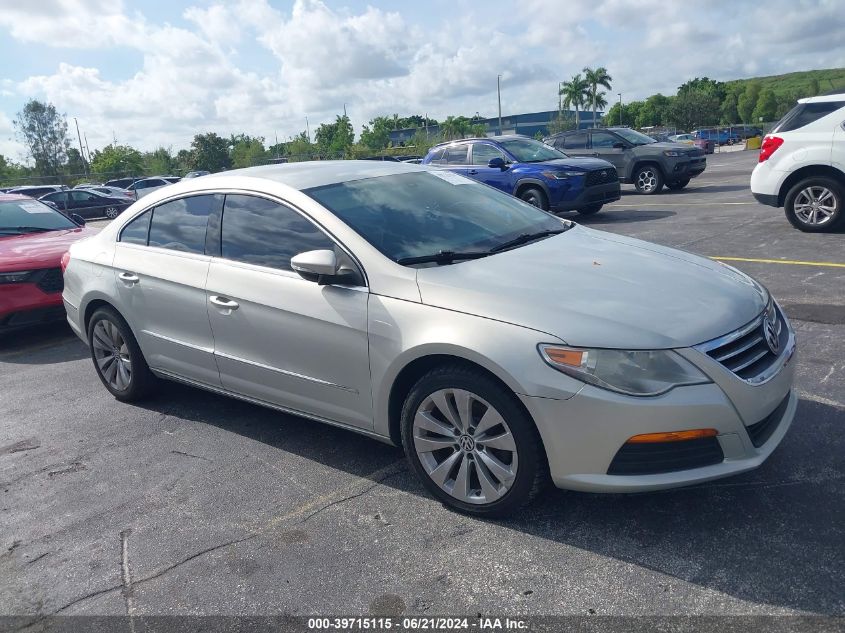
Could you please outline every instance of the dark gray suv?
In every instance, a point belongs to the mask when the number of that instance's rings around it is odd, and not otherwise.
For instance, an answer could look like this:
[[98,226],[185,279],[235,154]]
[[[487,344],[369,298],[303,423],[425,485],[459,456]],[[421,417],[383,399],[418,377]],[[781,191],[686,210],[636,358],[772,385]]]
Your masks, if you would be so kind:
[[545,138],[544,142],[572,156],[597,157],[610,162],[616,167],[621,182],[633,184],[638,192],[645,194],[657,194],[665,184],[669,189],[679,190],[685,187],[691,179],[702,173],[706,167],[705,153],[702,149],[672,142],[659,142],[650,137],[628,128],[605,128],[567,131]]

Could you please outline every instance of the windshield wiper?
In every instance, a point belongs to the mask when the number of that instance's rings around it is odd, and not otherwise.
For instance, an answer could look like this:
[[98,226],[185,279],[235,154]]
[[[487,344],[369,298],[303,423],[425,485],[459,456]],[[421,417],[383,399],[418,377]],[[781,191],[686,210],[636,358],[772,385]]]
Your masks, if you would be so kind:
[[41,227],[29,226],[16,226],[14,227],[6,227],[0,228],[0,232],[12,234],[19,234],[37,232],[44,232],[56,230],[60,230],[58,229]]
[[442,250],[437,253],[428,255],[402,258],[398,259],[397,263],[401,265],[407,265],[423,263],[428,263],[449,264],[455,261],[464,260],[476,259],[488,256],[490,252],[480,252],[476,251],[468,252],[458,252],[446,250]]
[[549,236],[559,234],[565,232],[567,228],[562,229],[546,230],[533,233],[524,233],[510,240],[491,248],[489,252],[492,253],[498,252]]

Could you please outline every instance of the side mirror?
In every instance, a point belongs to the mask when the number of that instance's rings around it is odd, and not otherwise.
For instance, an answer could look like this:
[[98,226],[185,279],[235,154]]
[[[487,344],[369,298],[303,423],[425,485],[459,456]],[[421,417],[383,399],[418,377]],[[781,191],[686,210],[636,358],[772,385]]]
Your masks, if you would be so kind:
[[73,213],[69,215],[69,216],[71,220],[80,226],[84,226],[86,225],[86,221],[83,217],[78,214],[74,213]]
[[615,142],[612,147],[615,149],[622,149],[622,150],[626,149],[626,147],[625,143],[621,142]]
[[339,267],[336,255],[333,250],[324,249],[300,253],[291,258],[291,268],[305,279],[322,285],[337,284],[356,284],[360,280],[358,275],[354,270]]
[[507,169],[507,164],[502,157],[496,157],[491,159],[488,163],[488,168],[498,168],[503,171]]

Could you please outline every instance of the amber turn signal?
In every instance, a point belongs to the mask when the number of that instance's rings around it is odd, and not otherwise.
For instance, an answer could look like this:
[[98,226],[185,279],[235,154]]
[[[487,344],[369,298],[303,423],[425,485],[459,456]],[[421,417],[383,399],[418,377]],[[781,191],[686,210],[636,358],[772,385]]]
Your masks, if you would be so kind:
[[647,443],[670,442],[691,440],[717,436],[718,432],[714,429],[699,429],[671,432],[652,433],[637,435],[628,439],[626,443]]
[[577,350],[572,350],[563,348],[547,347],[545,352],[549,359],[553,362],[574,367],[581,367],[586,352]]

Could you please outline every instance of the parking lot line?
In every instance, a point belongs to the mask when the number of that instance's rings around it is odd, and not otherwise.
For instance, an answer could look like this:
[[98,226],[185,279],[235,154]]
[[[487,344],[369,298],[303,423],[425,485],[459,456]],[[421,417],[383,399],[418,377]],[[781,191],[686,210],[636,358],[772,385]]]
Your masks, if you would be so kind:
[[845,268],[845,263],[807,261],[793,260],[769,259],[748,258],[734,257],[724,257],[712,256],[711,259],[722,261],[733,261],[740,262],[761,263],[784,264],[822,267]]

